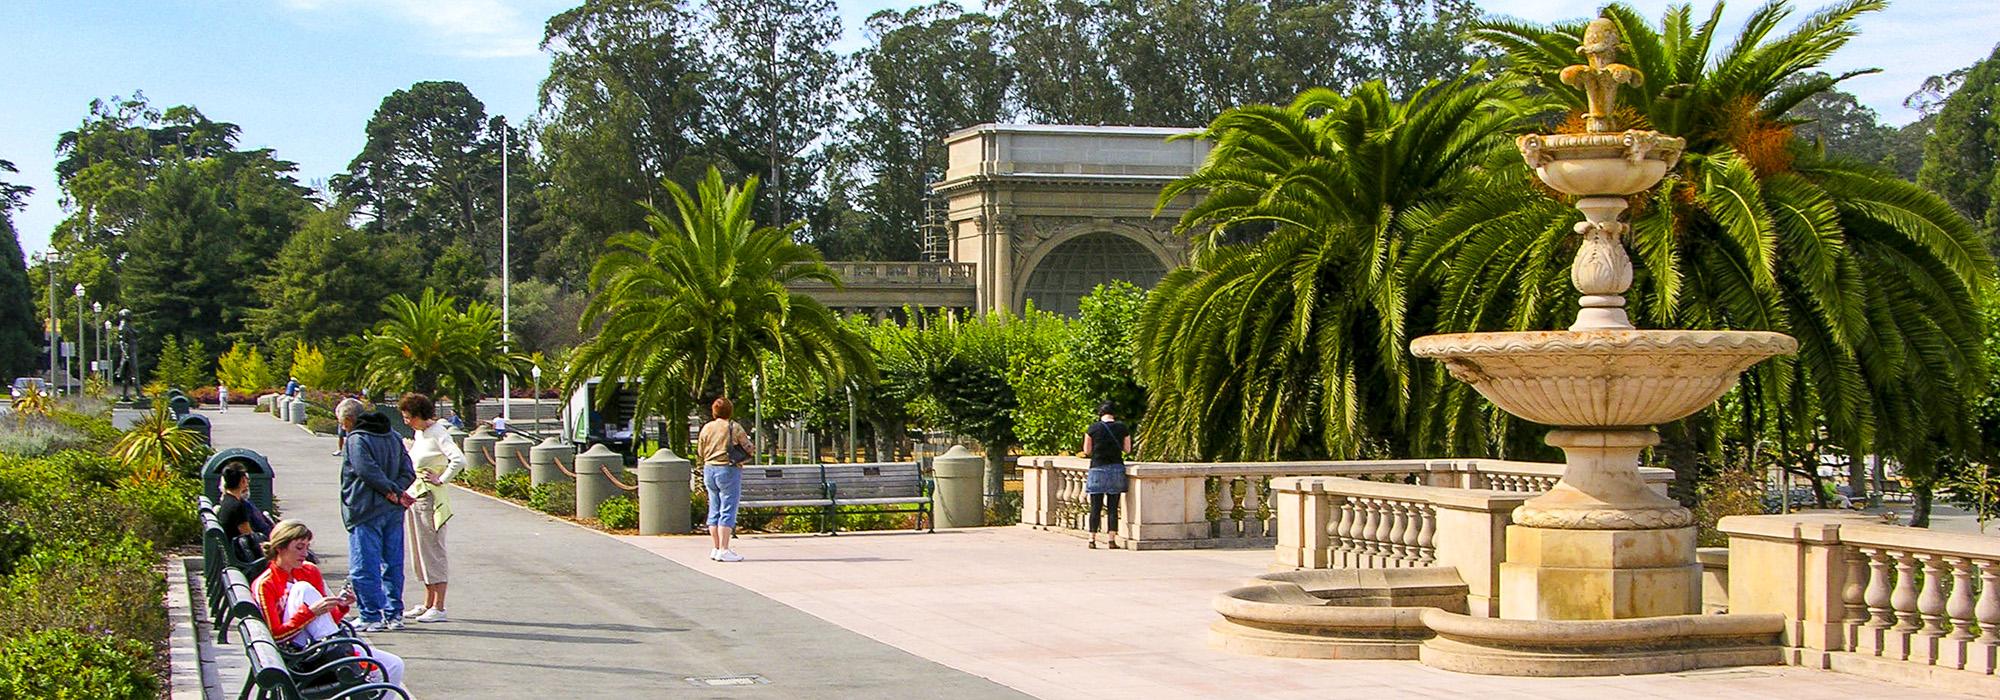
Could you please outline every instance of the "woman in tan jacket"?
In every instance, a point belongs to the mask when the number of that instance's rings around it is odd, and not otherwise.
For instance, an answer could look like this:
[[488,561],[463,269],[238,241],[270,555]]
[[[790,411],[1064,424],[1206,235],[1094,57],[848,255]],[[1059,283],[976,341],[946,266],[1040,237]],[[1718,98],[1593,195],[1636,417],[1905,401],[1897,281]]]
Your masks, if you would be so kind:
[[[742,464],[753,449],[750,438],[742,426],[733,420],[733,403],[725,397],[718,397],[711,406],[713,419],[702,427],[698,434],[697,447],[703,468],[708,506],[707,524],[712,543],[711,560],[725,562],[743,561],[743,557],[730,548],[740,498]],[[729,453],[731,445],[740,448],[741,456],[733,459]]]

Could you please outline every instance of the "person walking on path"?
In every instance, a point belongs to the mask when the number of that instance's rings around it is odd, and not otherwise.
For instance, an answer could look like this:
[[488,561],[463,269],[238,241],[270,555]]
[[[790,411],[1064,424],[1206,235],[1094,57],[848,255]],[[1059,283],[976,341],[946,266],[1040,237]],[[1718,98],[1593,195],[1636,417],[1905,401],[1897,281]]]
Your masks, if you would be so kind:
[[1105,402],[1098,407],[1099,420],[1085,430],[1083,449],[1090,459],[1085,488],[1089,503],[1087,527],[1090,533],[1089,548],[1096,549],[1101,514],[1107,516],[1108,547],[1117,549],[1118,514],[1121,498],[1127,488],[1125,453],[1131,449],[1131,429],[1115,419],[1113,403]]
[[218,384],[217,389],[217,393],[218,407],[220,412],[227,412],[229,401],[228,387],[224,384]]
[[348,398],[336,406],[336,419],[348,432],[340,475],[343,522],[349,533],[349,581],[356,589],[362,631],[401,630],[405,511],[416,501],[406,492],[417,479],[412,461],[400,438],[390,429],[387,417],[378,412],[362,413],[362,403]]
[[463,451],[451,440],[445,423],[437,419],[435,404],[426,394],[412,393],[403,396],[397,404],[403,419],[414,431],[409,452],[418,477],[406,492],[415,499],[408,513],[406,533],[414,571],[418,580],[426,587],[424,603],[401,614],[423,624],[448,621],[445,604],[448,574],[445,529],[453,514],[445,485],[464,469],[467,461]]
[[743,557],[731,549],[731,540],[737,520],[738,503],[740,499],[742,464],[749,461],[752,445],[746,430],[733,419],[733,403],[725,397],[719,397],[711,404],[713,419],[702,427],[698,435],[697,450],[703,466],[704,482],[707,490],[708,515],[706,521],[712,543],[711,560],[726,562],[742,561]]

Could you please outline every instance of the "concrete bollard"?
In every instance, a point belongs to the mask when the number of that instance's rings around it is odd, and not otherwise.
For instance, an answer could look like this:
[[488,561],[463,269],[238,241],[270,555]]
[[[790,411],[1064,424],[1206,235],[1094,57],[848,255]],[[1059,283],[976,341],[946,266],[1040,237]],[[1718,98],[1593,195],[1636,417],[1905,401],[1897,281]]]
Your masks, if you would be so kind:
[[579,519],[594,519],[599,505],[619,491],[603,471],[608,469],[615,473],[623,468],[623,456],[599,443],[577,456],[574,468],[577,474],[575,491],[577,500],[575,516]]
[[290,397],[282,395],[278,395],[274,400],[271,413],[271,417],[279,421],[283,421],[287,420],[287,412],[289,408]]
[[308,410],[309,403],[303,400],[298,400],[294,404],[290,417],[290,422],[297,425],[305,425],[308,415]]
[[468,434],[462,429],[455,427],[450,427],[447,432],[450,440],[462,451],[464,450],[465,440]]
[[277,396],[274,394],[267,394],[257,397],[256,404],[258,408],[267,413],[273,410],[273,404]]
[[690,481],[691,463],[663,447],[638,464],[639,531],[641,535],[684,534],[691,531],[691,488]]
[[496,478],[505,476],[512,473],[528,471],[528,452],[534,446],[533,442],[517,434],[509,434],[506,438],[499,441],[494,448]]
[[562,471],[561,467],[575,468],[574,449],[554,437],[549,437],[529,450],[529,465],[532,485],[571,480],[569,476]]
[[933,496],[934,517],[938,528],[978,527],[984,524],[983,484],[984,474],[984,458],[959,445],[954,445],[945,453],[932,459],[936,484]]
[[491,431],[489,427],[482,425],[466,437],[462,447],[467,457],[468,469],[476,469],[491,473],[494,468],[494,450],[499,439]]

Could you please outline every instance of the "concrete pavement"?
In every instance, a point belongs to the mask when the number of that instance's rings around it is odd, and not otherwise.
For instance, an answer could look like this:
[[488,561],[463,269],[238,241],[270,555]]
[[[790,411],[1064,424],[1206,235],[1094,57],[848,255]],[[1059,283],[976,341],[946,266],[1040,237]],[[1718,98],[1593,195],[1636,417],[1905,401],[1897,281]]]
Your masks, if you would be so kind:
[[[461,490],[454,492],[456,515],[448,531],[453,576],[448,602],[453,621],[374,635],[372,641],[409,661],[407,684],[418,697],[486,698],[777,697],[790,698],[896,697],[1015,698],[1024,696],[1003,686],[910,654],[598,533]],[[329,455],[335,443],[245,409],[205,413],[213,422],[217,447],[246,446],[271,458],[282,515],[308,522],[331,589],[345,579],[346,539],[339,520],[338,458]],[[406,584],[406,602],[421,602],[422,588],[412,579]],[[689,547],[705,546],[690,537],[682,539]],[[757,676],[746,682],[727,677]],[[898,604],[885,595],[882,605]]]

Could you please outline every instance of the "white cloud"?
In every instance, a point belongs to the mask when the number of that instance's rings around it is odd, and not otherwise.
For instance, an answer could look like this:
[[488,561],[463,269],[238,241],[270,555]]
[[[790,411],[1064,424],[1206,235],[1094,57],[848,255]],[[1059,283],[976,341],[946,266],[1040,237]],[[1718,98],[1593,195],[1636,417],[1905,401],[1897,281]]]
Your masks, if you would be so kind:
[[413,26],[434,39],[437,52],[475,58],[515,57],[537,55],[544,17],[567,6],[567,2],[503,0],[281,0],[281,6],[296,12],[364,21],[390,21]]

